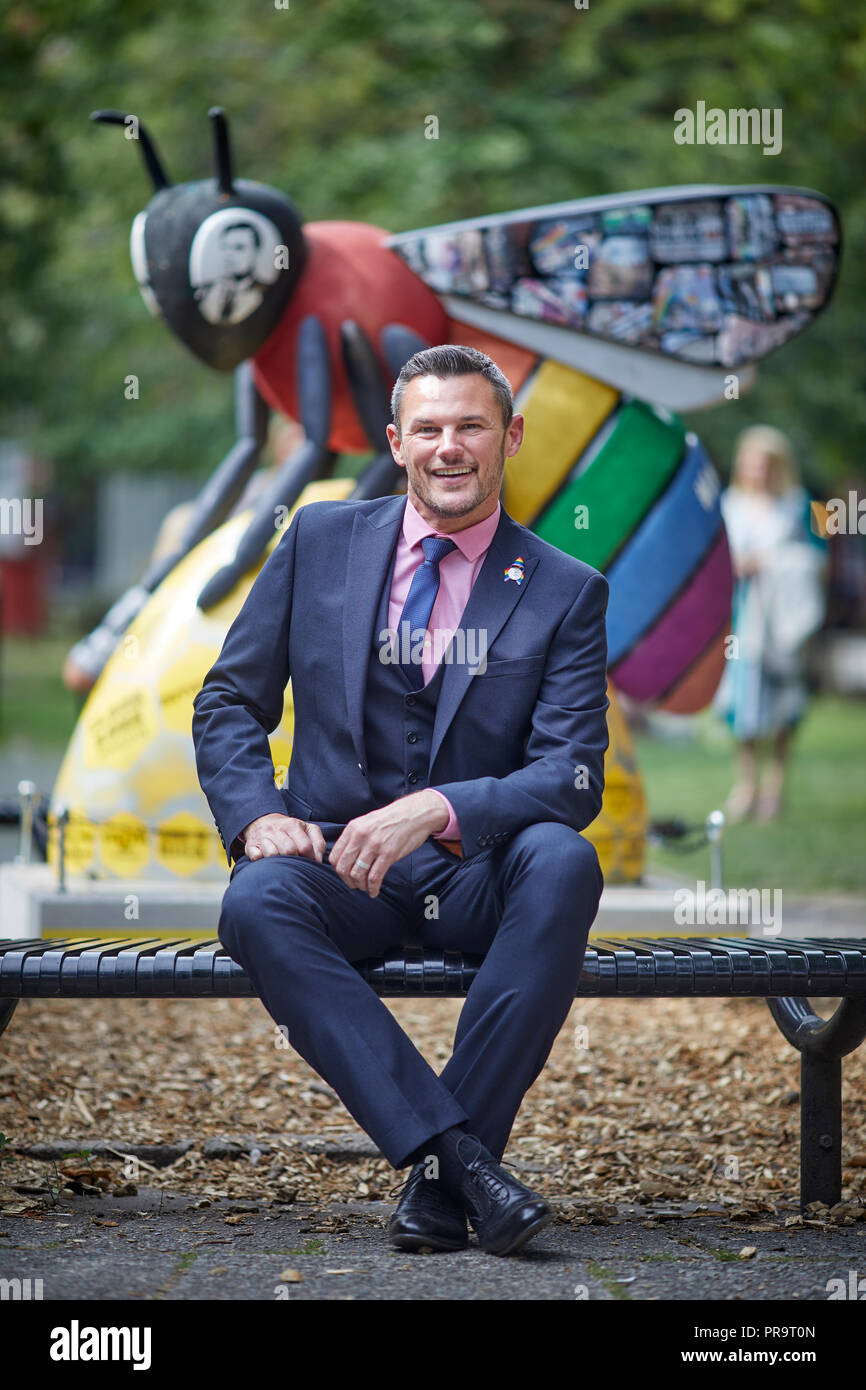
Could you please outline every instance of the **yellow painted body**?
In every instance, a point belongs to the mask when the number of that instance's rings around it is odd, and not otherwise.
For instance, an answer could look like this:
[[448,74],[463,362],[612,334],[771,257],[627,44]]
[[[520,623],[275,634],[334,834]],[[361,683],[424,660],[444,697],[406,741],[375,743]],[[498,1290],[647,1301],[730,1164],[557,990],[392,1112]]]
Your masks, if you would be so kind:
[[524,442],[516,455],[506,460],[504,483],[504,502],[509,515],[515,520],[531,528],[532,522],[566,478],[581,455],[618,404],[619,392],[599,381],[551,360],[544,360],[518,395],[516,407],[525,417]]

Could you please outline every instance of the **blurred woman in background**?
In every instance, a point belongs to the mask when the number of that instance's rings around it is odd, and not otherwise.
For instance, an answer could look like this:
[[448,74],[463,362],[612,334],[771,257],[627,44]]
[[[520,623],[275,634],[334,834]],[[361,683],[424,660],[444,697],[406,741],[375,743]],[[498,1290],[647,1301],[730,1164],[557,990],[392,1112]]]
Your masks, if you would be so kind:
[[[783,433],[766,425],[746,429],[737,441],[730,485],[723,493],[721,503],[733,559],[735,578],[732,631],[729,658],[713,704],[737,740],[737,779],[724,810],[734,822],[752,814],[761,822],[776,818],[782,806],[786,767],[792,736],[804,714],[808,698],[803,659],[804,643],[822,624],[825,610],[824,577],[826,544],[811,533],[809,495],[801,484],[790,441]],[[759,783],[758,749],[766,743],[770,756]]]

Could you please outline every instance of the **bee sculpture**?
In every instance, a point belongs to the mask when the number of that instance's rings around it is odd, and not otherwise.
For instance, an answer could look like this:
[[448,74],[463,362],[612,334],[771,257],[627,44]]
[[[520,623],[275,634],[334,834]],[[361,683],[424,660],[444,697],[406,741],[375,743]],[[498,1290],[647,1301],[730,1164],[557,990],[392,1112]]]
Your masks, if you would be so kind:
[[[569,201],[391,235],[380,227],[349,221],[304,222],[294,204],[279,190],[234,176],[225,112],[211,109],[215,175],[196,182],[172,185],[150,135],[136,117],[116,111],[94,111],[91,120],[133,128],[155,193],[130,230],[131,263],[145,303],[197,357],[214,369],[235,372],[237,440],[200,490],[178,539],[69,654],[63,674],[68,686],[89,692],[51,798],[49,859],[57,854],[56,815],[67,807],[66,867],[92,876],[221,879],[226,866],[196,774],[190,729],[193,700],[261,566],[296,507],[319,498],[373,498],[404,490],[386,439],[391,387],[402,365],[417,350],[437,343],[464,343],[488,353],[507,375],[526,423],[525,444],[506,464],[502,500],[507,512],[541,537],[603,571],[611,584],[607,620],[611,735],[603,810],[589,830],[608,882],[634,881],[641,875],[647,822],[642,785],[616,692],[671,712],[692,713],[708,705],[722,674],[732,599],[732,566],[719,504],[720,480],[700,442],[676,415],[740,395],[755,379],[754,363],[805,329],[830,300],[840,255],[840,219],[826,198],[810,190],[768,186],[688,186]],[[259,462],[271,413],[289,417],[303,428],[303,443],[274,470],[255,505],[239,512],[236,505]],[[291,682],[281,724],[270,738],[278,786],[285,778],[292,746]],[[372,454],[357,480],[332,476],[339,454]]]

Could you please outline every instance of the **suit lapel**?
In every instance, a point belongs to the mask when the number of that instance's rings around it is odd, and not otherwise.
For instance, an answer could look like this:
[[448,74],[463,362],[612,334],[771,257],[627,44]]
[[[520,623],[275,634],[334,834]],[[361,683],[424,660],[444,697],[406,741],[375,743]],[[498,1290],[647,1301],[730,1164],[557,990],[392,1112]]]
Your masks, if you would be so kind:
[[406,501],[405,494],[386,499],[373,513],[356,512],[348,550],[343,613],[343,670],[349,727],[360,765],[367,767],[363,727],[363,705],[374,622],[382,589],[402,524]]
[[[468,660],[447,660],[450,651],[474,655],[489,649],[526,589],[538,562],[539,556],[528,554],[527,533],[502,510],[497,528],[479,572],[457,630],[443,657],[444,669],[434,722],[428,771],[432,770],[440,745],[474,676]],[[524,577],[522,583],[506,580],[505,571],[518,555],[523,555]],[[476,641],[468,641],[465,635],[471,629],[484,635],[484,648]]]
[[[443,659],[444,668],[433,729],[429,769],[433,766],[437,752],[473,676],[469,661],[447,661],[450,650],[472,654],[490,648],[526,589],[540,557],[528,554],[527,533],[501,509],[499,522],[455,634]],[[363,707],[374,622],[380,598],[401,529],[406,501],[405,494],[388,498],[373,513],[356,512],[347,554],[342,636],[343,671],[349,727],[360,765],[366,766]],[[505,580],[505,570],[520,553],[524,560],[524,580],[520,583]],[[484,633],[484,648],[466,638],[469,631]]]

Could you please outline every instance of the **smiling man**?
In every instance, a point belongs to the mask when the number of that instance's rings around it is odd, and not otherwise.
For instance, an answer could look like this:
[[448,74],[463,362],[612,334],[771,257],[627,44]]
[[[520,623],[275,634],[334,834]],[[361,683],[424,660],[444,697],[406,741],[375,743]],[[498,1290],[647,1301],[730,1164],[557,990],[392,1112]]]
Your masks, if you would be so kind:
[[[326,1080],[394,1168],[412,1168],[388,1230],[395,1245],[456,1251],[467,1244],[467,1216],[485,1252],[512,1254],[551,1219],[550,1207],[500,1163],[521,1098],[540,1072],[571,1006],[603,883],[595,850],[581,833],[600,811],[606,746],[606,580],[597,571],[549,545],[510,518],[499,500],[506,458],[519,452],[524,428],[507,380],[489,357],[466,346],[441,346],[416,353],[400,371],[392,396],[391,450],[407,474],[407,497],[308,504],[299,510],[263,567],[194,703],[193,733],[199,775],[233,868],[223,901],[218,934],[296,1050]],[[438,1077],[351,963],[408,944],[484,957],[460,1015],[451,1058]],[[276,789],[267,735],[279,724],[289,676],[295,705],[293,746],[287,786]]]

